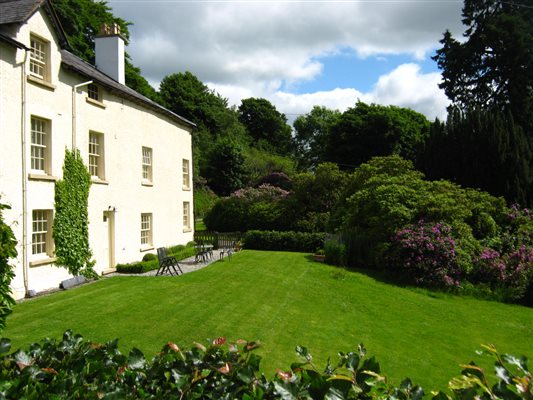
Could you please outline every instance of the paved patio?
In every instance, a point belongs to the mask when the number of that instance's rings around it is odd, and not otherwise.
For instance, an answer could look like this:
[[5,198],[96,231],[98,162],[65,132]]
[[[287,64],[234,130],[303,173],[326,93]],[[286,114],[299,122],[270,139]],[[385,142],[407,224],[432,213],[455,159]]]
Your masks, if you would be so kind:
[[[190,257],[178,262],[184,274],[198,270],[208,265],[221,259],[227,258],[227,253],[224,253],[223,258],[221,258],[222,250],[213,250],[213,257],[202,262],[195,262],[195,256]],[[107,274],[103,277],[122,276],[155,276],[157,272],[157,269],[141,274],[134,274],[114,273]],[[164,274],[167,276],[169,274]]]

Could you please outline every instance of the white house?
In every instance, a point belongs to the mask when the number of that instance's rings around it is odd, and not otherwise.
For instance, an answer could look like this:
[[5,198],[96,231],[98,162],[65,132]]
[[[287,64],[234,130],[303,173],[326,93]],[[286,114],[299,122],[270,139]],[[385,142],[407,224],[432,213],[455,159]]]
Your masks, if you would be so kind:
[[0,135],[2,144],[0,162],[0,202],[10,205],[12,209],[4,211],[4,219],[12,228],[18,240],[18,256],[15,262],[16,276],[12,283],[14,298],[21,298],[30,293],[58,287],[60,282],[71,277],[66,270],[55,265],[52,231],[54,212],[54,184],[62,175],[65,148],[78,148],[92,176],[89,200],[89,237],[97,274],[102,274],[114,270],[116,264],[140,260],[146,252],[153,252],[156,247],[187,243],[193,239],[192,204],[193,200],[191,132],[194,124],[155,103],[124,85],[124,42],[117,27],[106,27],[96,40],[96,68],[71,53],[64,33],[49,0],[0,0]]

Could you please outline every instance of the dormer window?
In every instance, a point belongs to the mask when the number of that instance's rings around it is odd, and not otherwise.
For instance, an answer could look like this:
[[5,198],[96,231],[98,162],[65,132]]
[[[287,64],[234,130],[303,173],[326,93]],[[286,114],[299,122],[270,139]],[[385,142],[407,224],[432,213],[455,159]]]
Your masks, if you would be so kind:
[[95,84],[89,84],[88,87],[88,98],[89,98],[95,101],[101,102],[101,99],[99,87]]
[[34,76],[43,80],[49,80],[49,43],[31,34],[30,39],[30,61],[29,63],[30,73]]

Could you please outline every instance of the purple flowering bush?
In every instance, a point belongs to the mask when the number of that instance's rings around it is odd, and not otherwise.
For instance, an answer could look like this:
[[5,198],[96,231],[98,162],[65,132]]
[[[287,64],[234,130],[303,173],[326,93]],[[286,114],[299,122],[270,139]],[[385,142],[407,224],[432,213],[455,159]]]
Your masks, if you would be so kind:
[[451,234],[451,228],[447,225],[440,223],[427,223],[420,221],[416,224],[409,225],[397,231],[391,239],[390,245],[386,252],[385,259],[390,268],[399,269],[407,274],[408,278],[420,286],[431,287],[454,287],[460,284],[461,271],[457,261],[456,243]]
[[508,253],[503,254],[491,248],[485,248],[481,253],[474,261],[474,267],[470,279],[474,283],[479,283],[487,285],[494,291],[500,292],[504,300],[511,301],[521,300],[526,294],[527,290],[532,288],[533,282],[533,246],[522,245]]
[[512,205],[507,216],[507,223],[504,227],[498,241],[483,248],[479,255],[473,259],[473,267],[469,279],[473,284],[482,284],[494,291],[499,293],[505,301],[520,301],[527,295],[528,290],[533,292],[533,216],[527,208],[522,209],[517,205]]

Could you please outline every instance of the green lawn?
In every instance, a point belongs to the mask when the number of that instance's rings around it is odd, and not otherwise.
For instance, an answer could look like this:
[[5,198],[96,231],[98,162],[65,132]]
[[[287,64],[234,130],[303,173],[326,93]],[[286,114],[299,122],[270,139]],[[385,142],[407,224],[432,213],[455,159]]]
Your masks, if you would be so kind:
[[378,281],[360,273],[346,271],[312,261],[305,254],[295,253],[244,251],[234,255],[231,261],[218,262],[199,271],[178,277],[117,277],[18,304],[9,318],[4,336],[11,338],[17,348],[46,336],[59,337],[68,327],[94,341],[105,341],[119,337],[123,351],[138,347],[151,357],[169,340],[187,347],[194,342],[225,335],[232,341],[241,338],[262,341],[263,369],[268,376],[277,368],[286,369],[297,359],[293,349],[297,345],[307,346],[321,367],[329,355],[335,359],[337,352],[355,349],[358,343],[363,342],[371,355],[375,355],[385,373],[397,384],[407,375],[427,389],[445,388],[448,379],[460,373],[459,363],[485,359],[475,354],[482,343],[494,343],[500,351],[533,357],[533,309],[398,287]]

